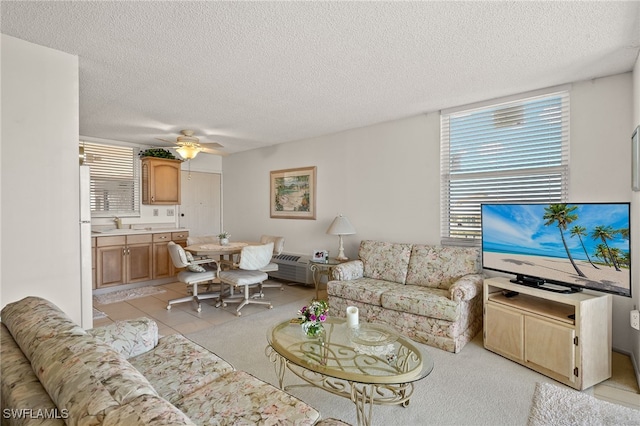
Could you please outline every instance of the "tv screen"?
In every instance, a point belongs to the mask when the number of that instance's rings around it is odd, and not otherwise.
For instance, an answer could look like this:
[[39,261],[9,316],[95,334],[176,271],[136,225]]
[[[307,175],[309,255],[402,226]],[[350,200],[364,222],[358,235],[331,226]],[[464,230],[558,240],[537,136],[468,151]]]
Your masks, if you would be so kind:
[[513,282],[563,292],[564,288],[576,291],[587,289],[631,297],[630,216],[630,203],[569,203],[565,204],[481,204],[482,232],[482,264],[485,269],[516,275]]

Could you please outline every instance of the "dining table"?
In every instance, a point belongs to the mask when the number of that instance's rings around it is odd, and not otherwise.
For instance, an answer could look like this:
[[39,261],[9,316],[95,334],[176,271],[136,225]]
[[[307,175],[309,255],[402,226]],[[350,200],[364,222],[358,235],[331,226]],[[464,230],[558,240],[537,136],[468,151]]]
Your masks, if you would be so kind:
[[234,260],[234,255],[237,255],[241,253],[243,247],[250,245],[256,245],[261,244],[258,242],[230,242],[224,245],[212,243],[207,243],[195,244],[184,247],[184,250],[191,252],[194,256],[206,256],[214,259],[225,260],[225,256],[227,256],[227,260],[233,262]]

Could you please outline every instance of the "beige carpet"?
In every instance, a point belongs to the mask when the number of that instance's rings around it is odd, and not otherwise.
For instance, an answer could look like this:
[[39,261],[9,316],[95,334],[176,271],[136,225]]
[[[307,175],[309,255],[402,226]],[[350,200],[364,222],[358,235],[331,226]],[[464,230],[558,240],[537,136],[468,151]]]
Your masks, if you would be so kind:
[[145,286],[147,287],[142,287],[124,290],[120,290],[116,291],[93,296],[94,302],[101,305],[110,304],[132,299],[144,297],[165,292],[165,290],[159,286]]
[[583,425],[587,426],[614,425],[640,425],[640,411],[597,399],[584,393],[565,387],[548,383],[538,383],[533,397],[533,401],[528,422],[528,426],[545,426],[549,425],[560,426],[578,426]]
[[[553,380],[483,349],[481,333],[457,355],[428,346],[420,345],[433,358],[435,367],[431,374],[415,384],[415,392],[408,407],[377,405],[373,407],[373,425],[504,425],[526,425],[536,382]],[[305,300],[279,305],[274,304],[274,309],[241,317],[196,333],[186,334],[190,339],[214,352],[235,366],[277,386],[277,380],[273,365],[265,355],[267,329],[274,323],[295,317],[298,309],[309,301]],[[318,409],[324,418],[334,417],[355,425],[357,421],[355,407],[351,401],[320,389],[308,387],[295,387],[289,392]],[[285,377],[285,385],[302,383],[289,372]]]

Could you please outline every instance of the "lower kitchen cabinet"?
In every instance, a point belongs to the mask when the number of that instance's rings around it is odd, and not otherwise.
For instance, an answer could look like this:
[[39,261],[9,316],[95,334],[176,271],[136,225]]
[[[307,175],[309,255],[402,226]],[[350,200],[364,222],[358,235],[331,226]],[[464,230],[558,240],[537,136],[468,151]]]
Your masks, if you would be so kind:
[[174,266],[169,254],[168,247],[168,243],[171,241],[182,246],[186,246],[186,242],[189,234],[188,231],[179,231],[181,232],[153,233],[153,279],[165,278],[175,276],[179,272]]
[[153,265],[152,234],[137,234],[135,235],[96,237],[96,287],[98,288],[150,280],[152,279]]

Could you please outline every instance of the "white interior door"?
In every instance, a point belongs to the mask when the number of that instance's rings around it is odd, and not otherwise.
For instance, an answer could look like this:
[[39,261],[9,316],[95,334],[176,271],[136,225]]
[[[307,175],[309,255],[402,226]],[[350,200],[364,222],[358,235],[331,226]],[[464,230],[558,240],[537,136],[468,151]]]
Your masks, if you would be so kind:
[[217,235],[221,230],[221,175],[217,173],[210,173],[182,171],[181,182],[181,204],[179,207],[179,225],[190,230],[190,236],[200,236]]

